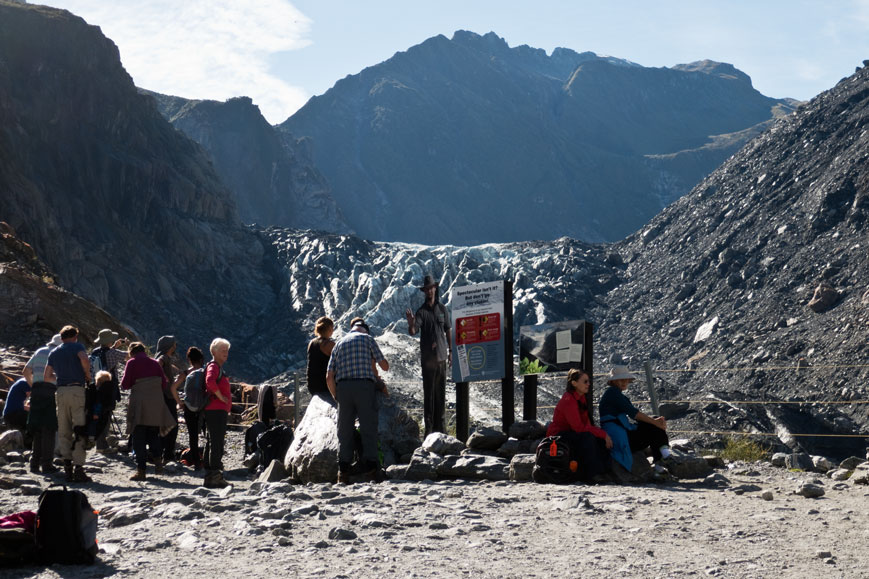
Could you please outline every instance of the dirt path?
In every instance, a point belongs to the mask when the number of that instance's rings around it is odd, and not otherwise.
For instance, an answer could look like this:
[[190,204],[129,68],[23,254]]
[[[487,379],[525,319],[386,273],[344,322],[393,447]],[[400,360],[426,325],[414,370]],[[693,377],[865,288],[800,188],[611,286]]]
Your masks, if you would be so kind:
[[[229,444],[231,490],[218,494],[199,487],[201,479],[184,466],[143,484],[127,481],[133,465],[128,457],[89,455],[88,468],[96,482],[82,487],[94,506],[102,511],[98,536],[102,550],[97,564],[89,567],[60,566],[3,571],[3,577],[55,577],[76,578],[114,576],[171,577],[215,576],[244,577],[646,577],[701,576],[732,577],[863,577],[869,565],[866,543],[869,533],[869,488],[836,482],[815,474],[786,471],[761,462],[721,471],[731,482],[726,489],[709,489],[698,481],[661,486],[553,486],[530,483],[454,481],[428,482],[389,481],[376,485],[304,485],[251,483],[239,467],[241,439],[237,433]],[[37,497],[17,489],[0,492],[0,513],[36,508]],[[0,467],[0,475],[19,480],[30,494],[49,480],[28,473],[21,462]],[[803,481],[821,484],[827,493],[821,498],[807,499],[792,493]],[[762,491],[772,491],[772,500],[762,499]]]

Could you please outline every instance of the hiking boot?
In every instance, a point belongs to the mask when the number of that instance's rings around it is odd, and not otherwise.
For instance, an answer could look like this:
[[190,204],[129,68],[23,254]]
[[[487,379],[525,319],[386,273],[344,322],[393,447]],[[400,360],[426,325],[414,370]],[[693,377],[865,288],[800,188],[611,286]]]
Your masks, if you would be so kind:
[[337,477],[337,484],[344,485],[350,485],[350,476],[348,472],[339,470]]
[[68,459],[64,459],[64,472],[67,482],[73,482],[73,468],[72,461]]
[[131,476],[129,480],[132,481],[145,481],[146,479],[146,471],[143,469],[137,469],[136,473],[132,476]]
[[32,464],[28,467],[30,472],[35,474],[39,474],[40,472],[39,466],[36,464]]
[[42,465],[41,469],[43,474],[51,474],[55,473],[59,471],[58,467],[51,463],[46,464]]
[[155,458],[153,462],[154,462],[154,471],[156,475],[160,475],[164,474],[164,469],[163,462],[162,458]]
[[205,477],[203,486],[206,488],[224,488],[230,484],[223,478],[222,472],[217,471],[215,472],[209,472]]
[[85,483],[93,482],[91,478],[87,476],[82,466],[76,465],[74,468],[74,474],[73,472],[72,482],[76,482]]

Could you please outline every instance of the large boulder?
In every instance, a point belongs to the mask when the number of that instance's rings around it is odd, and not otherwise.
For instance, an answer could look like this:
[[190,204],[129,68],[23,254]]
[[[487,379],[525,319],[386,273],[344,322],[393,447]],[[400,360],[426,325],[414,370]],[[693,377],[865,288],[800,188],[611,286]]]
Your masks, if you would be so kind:
[[441,478],[454,479],[470,479],[500,481],[509,479],[510,463],[504,458],[476,455],[469,455],[459,456],[451,455],[446,457],[437,468],[437,473]]
[[456,438],[447,434],[436,432],[431,432],[425,439],[422,444],[422,448],[427,451],[443,456],[462,453],[460,452],[465,449],[465,444]]
[[808,304],[808,307],[817,313],[821,313],[833,307],[838,301],[840,297],[840,293],[830,285],[823,282],[816,287],[812,298]]
[[337,406],[323,398],[313,396],[303,417],[296,429],[294,439],[285,457],[284,466],[293,478],[305,483],[334,482],[337,478],[338,467],[337,462],[338,443],[337,432]]
[[[338,442],[337,433],[337,406],[331,401],[314,395],[296,431],[294,439],[284,460],[285,467],[294,479],[304,482],[335,482],[338,469],[337,462]],[[377,393],[379,429],[378,433],[383,462],[383,466],[387,467],[397,463],[400,457],[411,454],[421,443],[419,437],[419,427],[393,399]]]
[[665,461],[667,470],[674,476],[680,479],[698,479],[705,478],[713,472],[713,468],[705,458],[690,454],[673,451],[670,458]]
[[535,464],[535,454],[516,454],[511,459],[509,467],[509,480],[520,482],[531,481],[533,468]]
[[508,440],[508,436],[499,430],[488,427],[482,427],[475,430],[469,437],[467,441],[467,448],[477,450],[497,450]]
[[422,443],[420,437],[420,431],[418,423],[411,418],[404,409],[397,404],[393,398],[378,394],[379,406],[379,438],[383,459],[383,465],[387,467],[400,462],[402,458],[411,455]]
[[17,430],[8,430],[0,434],[0,454],[4,454],[12,451],[19,450],[24,448],[24,442],[22,433]]
[[521,421],[517,421],[510,425],[508,432],[509,436],[519,440],[540,439],[546,436],[546,426],[535,420],[525,420]]

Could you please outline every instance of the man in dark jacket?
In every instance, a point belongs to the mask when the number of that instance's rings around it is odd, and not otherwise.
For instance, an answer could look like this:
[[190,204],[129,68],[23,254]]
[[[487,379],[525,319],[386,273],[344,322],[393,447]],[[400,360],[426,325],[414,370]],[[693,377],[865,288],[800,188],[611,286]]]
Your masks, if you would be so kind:
[[420,291],[425,292],[426,300],[413,315],[408,308],[406,314],[409,335],[415,335],[419,330],[420,336],[420,350],[423,382],[425,435],[435,432],[445,432],[445,397],[447,365],[451,365],[451,322],[445,307],[439,301],[439,286],[430,275],[426,275]]

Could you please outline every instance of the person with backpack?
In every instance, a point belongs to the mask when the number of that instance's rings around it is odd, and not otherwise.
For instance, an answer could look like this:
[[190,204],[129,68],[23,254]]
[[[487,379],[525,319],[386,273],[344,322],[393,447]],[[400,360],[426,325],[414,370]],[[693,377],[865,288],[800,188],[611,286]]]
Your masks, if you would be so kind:
[[178,413],[178,405],[171,392],[171,387],[176,383],[176,369],[173,363],[173,358],[177,350],[177,342],[174,336],[169,335],[160,337],[157,343],[155,359],[160,363],[168,382],[164,387],[164,403],[177,424],[174,428],[161,437],[162,455],[164,463],[175,460],[175,455],[178,429],[177,425]]
[[45,368],[48,362],[48,357],[51,350],[63,343],[59,334],[55,334],[49,342],[44,346],[36,350],[25,366],[22,375],[31,386],[36,382],[43,381],[44,373]]
[[91,382],[90,365],[85,347],[78,340],[79,330],[71,324],[63,327],[60,333],[62,345],[55,348],[50,352],[43,377],[44,381],[55,382],[57,387],[56,398],[59,449],[64,462],[65,473],[68,482],[92,482],[83,469],[86,458],[86,435],[84,431],[86,423],[86,385]]
[[118,333],[108,329],[101,329],[95,342],[96,346],[89,355],[92,376],[96,376],[99,371],[107,371],[110,375],[110,383],[104,386],[105,395],[101,400],[101,409],[104,416],[99,421],[99,427],[95,436],[96,451],[100,453],[106,453],[110,450],[106,437],[110,428],[112,414],[117,404],[121,399],[120,390],[119,369],[123,368],[127,359],[127,352],[121,349],[128,345],[129,341],[125,339],[121,339]]
[[162,474],[163,467],[160,438],[177,425],[168,410],[164,401],[163,391],[167,383],[167,379],[159,362],[148,356],[144,345],[140,342],[132,342],[129,347],[130,358],[126,364],[121,384],[121,389],[130,391],[127,413],[127,434],[131,434],[137,467],[137,472],[129,479],[133,481],[145,481],[149,450],[155,466],[155,474]]
[[186,356],[190,367],[184,373],[183,401],[178,392],[180,381],[176,381],[172,387],[172,394],[179,407],[183,408],[184,418],[188,433],[189,443],[189,453],[185,460],[196,470],[202,469],[202,458],[199,451],[199,434],[203,429],[203,411],[209,399],[205,384],[204,355],[199,348],[193,346],[188,348]]
[[208,435],[208,440],[206,450],[206,472],[203,485],[207,488],[224,488],[230,484],[223,477],[223,465],[222,461],[229,414],[232,406],[231,388],[229,379],[224,373],[223,368],[228,358],[230,343],[222,338],[215,338],[210,345],[210,351],[213,359],[207,364],[205,372],[206,389],[209,395],[209,399],[204,411],[204,419]]
[[611,462],[609,450],[614,444],[606,431],[592,424],[586,397],[590,388],[590,377],[584,370],[573,368],[568,372],[565,391],[555,408],[553,418],[547,430],[547,437],[560,436],[570,448],[570,460],[576,462],[576,479],[586,482],[603,482],[602,475],[610,469]]
[[439,301],[439,284],[429,275],[425,275],[423,286],[419,288],[427,297],[414,315],[409,308],[405,311],[408,324],[408,332],[412,336],[420,332],[420,349],[423,385],[425,435],[435,432],[445,433],[445,406],[447,365],[451,365],[451,322],[445,307]]

